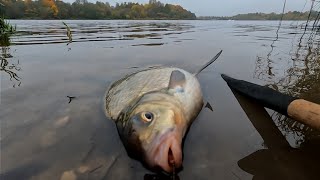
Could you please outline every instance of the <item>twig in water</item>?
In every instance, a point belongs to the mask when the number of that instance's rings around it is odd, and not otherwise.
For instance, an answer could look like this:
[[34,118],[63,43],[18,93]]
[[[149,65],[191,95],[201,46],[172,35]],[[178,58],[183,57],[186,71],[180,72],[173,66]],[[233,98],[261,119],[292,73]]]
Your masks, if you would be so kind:
[[281,27],[283,18],[284,17],[284,13],[286,5],[286,0],[284,0],[283,8],[282,11],[281,18],[279,22],[278,28],[276,32],[276,39],[274,40],[273,41],[271,45],[269,46],[271,46],[271,50],[268,54],[267,57],[268,61],[270,61],[270,57],[273,51],[274,47],[274,44],[277,40],[278,42],[279,36],[279,31]]
[[69,43],[67,45],[71,43],[72,43],[72,33],[70,28],[65,22],[61,22],[66,26],[67,30],[67,36],[69,40]]
[[309,21],[310,21],[310,19],[313,7],[314,7],[314,0],[312,0],[311,8],[310,9],[307,20],[304,30],[304,31],[301,37],[300,38],[299,42],[299,46],[301,46],[302,40],[304,36],[306,33]]
[[66,96],[69,98],[69,102],[68,103],[70,104],[72,100],[76,98],[77,97],[71,96]]

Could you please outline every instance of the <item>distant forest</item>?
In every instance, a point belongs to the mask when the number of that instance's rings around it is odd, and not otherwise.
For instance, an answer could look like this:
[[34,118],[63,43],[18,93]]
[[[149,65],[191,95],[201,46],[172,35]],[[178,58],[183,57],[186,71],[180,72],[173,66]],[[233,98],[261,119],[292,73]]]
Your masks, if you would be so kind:
[[148,4],[143,4],[127,2],[123,3],[118,3],[114,6],[112,6],[107,2],[98,2],[92,3],[85,0],[77,0],[71,4],[58,0],[0,0],[0,14],[6,18],[11,19],[196,19],[196,15],[178,5],[164,4],[156,0],[150,0]]
[[[271,13],[265,14],[267,13],[249,13],[247,14],[239,14],[234,16],[226,17],[210,16],[206,16],[198,17],[198,19],[203,20],[280,20],[282,15],[282,14]],[[307,20],[309,15],[309,11],[307,12],[290,11],[286,13],[285,13],[283,17],[283,20]],[[311,12],[310,20],[314,20],[318,17],[316,16],[320,16],[320,12],[314,11]]]
[[[133,3],[132,2],[116,3],[115,6],[111,6],[108,2],[103,2],[97,1],[94,3],[88,2],[88,0],[76,0],[72,3],[67,3],[60,0],[0,0],[0,16],[3,16],[8,19],[188,19],[211,20],[280,20],[282,15],[274,13],[256,13],[240,14],[233,16],[226,17],[210,16],[202,16],[197,18],[195,14],[185,9],[179,5],[164,4],[156,0],[149,0],[149,3],[145,4]],[[290,11],[284,14],[283,20],[304,20],[308,19],[309,12]],[[316,11],[312,11],[310,19],[313,20],[320,16],[320,13]]]

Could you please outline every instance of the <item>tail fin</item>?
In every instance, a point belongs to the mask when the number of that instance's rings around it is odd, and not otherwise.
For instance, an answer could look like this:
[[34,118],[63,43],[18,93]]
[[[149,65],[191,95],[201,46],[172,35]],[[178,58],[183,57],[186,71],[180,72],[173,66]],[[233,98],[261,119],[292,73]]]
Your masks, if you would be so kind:
[[200,70],[199,70],[195,73],[193,74],[196,76],[202,71],[215,61],[217,58],[218,60],[219,55],[220,56],[222,52],[222,49],[219,53],[208,62],[204,65],[202,66]]

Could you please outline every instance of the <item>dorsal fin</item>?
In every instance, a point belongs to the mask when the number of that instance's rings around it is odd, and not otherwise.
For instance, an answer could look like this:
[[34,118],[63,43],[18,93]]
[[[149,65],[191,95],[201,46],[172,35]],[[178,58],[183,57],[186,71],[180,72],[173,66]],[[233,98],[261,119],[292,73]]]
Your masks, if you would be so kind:
[[178,87],[183,88],[185,87],[186,79],[185,75],[180,71],[179,70],[176,70],[172,71],[170,78],[169,85],[168,84],[168,89],[174,89]]
[[195,73],[193,74],[196,76],[203,70],[211,64],[217,59],[219,59],[217,58],[221,55],[222,51],[222,49],[219,53],[208,62],[205,64]]

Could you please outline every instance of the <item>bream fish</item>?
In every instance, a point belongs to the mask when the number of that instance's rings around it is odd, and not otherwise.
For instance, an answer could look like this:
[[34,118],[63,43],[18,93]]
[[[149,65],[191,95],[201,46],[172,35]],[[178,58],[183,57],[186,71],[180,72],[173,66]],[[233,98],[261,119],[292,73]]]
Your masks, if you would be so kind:
[[119,135],[126,150],[129,156],[140,161],[149,168],[153,170],[161,170],[170,173],[174,171],[173,167],[178,168],[182,167],[182,143],[188,129],[201,110],[204,104],[200,85],[196,76],[219,57],[222,52],[221,50],[214,58],[203,66],[200,70],[193,74],[179,68],[171,67],[157,67],[144,69],[126,76],[112,84],[105,96],[105,111],[107,116],[115,122]]

